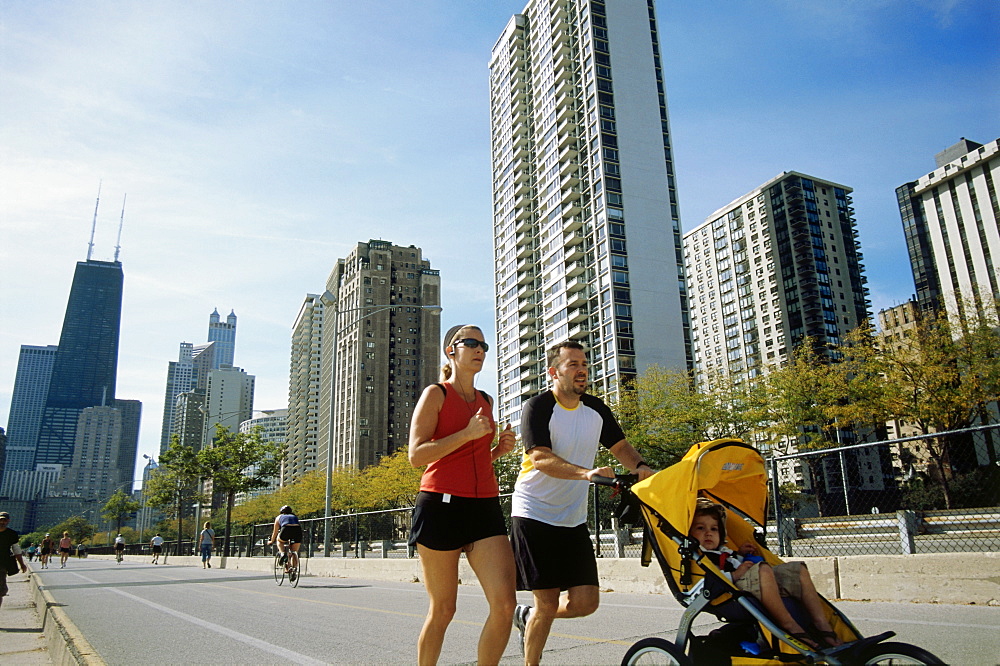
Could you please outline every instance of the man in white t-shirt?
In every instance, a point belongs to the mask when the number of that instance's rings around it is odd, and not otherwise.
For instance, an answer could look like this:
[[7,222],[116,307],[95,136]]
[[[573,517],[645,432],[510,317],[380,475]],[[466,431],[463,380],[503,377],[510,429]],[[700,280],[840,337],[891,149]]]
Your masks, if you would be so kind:
[[162,546],[164,541],[158,532],[151,540],[150,543],[153,556],[152,564],[157,565],[159,557],[162,551]]
[[586,616],[596,611],[600,600],[595,554],[586,522],[589,482],[593,476],[614,477],[611,467],[593,468],[599,444],[607,448],[625,467],[643,479],[654,473],[627,441],[611,410],[599,398],[586,394],[589,372],[583,346],[568,340],[548,350],[548,371],[552,384],[551,390],[529,399],[522,408],[521,436],[526,450],[512,500],[511,540],[517,566],[517,588],[534,592],[534,607],[517,605],[513,622],[520,632],[526,664],[538,664],[554,619]]

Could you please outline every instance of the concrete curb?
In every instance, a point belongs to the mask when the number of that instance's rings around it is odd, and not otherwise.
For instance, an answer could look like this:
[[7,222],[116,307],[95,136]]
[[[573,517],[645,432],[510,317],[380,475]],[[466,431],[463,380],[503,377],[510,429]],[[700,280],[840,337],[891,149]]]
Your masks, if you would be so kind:
[[38,614],[41,618],[43,634],[52,664],[63,666],[104,666],[105,662],[102,659],[48,591],[41,586],[38,579],[37,571],[33,571],[30,579],[33,589],[33,597]]

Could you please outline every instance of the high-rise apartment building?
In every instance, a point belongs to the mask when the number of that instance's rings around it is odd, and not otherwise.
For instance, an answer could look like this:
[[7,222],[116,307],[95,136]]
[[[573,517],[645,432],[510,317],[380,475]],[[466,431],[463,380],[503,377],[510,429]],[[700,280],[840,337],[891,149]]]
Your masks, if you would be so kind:
[[237,433],[241,422],[252,419],[255,382],[255,377],[236,367],[224,366],[208,373],[204,405],[204,431],[201,445],[199,449],[210,445],[214,439],[217,426],[223,426],[233,433]]
[[870,307],[849,187],[795,172],[785,172],[722,208],[684,236],[684,252],[687,269],[692,338],[697,380],[706,383],[714,374],[753,379],[788,358],[793,348],[808,336],[818,347],[842,342],[844,334],[870,319]]
[[115,398],[116,378],[123,284],[122,263],[88,260],[77,263],[58,346],[53,365],[49,389],[41,419],[35,462],[40,463],[70,465],[73,459],[78,419],[83,409],[98,406],[110,406]]
[[8,419],[5,463],[3,467],[5,471],[29,471],[35,469],[35,454],[42,415],[47,397],[57,347],[52,345],[46,346],[21,345]]
[[[287,440],[288,409],[278,409],[276,410],[260,410],[261,416],[249,419],[241,423],[239,427],[239,432],[249,434],[258,428],[263,442],[276,444],[280,446],[285,444]],[[262,495],[272,493],[282,485],[282,476],[271,478],[269,484],[255,490],[238,494],[236,498],[236,504],[241,504]],[[284,465],[290,461],[286,458]],[[251,473],[257,473],[254,469]]]
[[490,61],[493,203],[499,380],[498,419],[518,423],[521,402],[546,387],[545,348],[571,338],[588,344],[592,384],[608,393],[652,364],[685,369],[689,359],[689,349],[679,214],[658,33],[653,1],[607,2],[596,0],[533,0],[509,22],[494,47]]
[[923,312],[944,309],[950,314],[957,314],[961,300],[973,303],[977,307],[994,303],[1000,296],[1000,212],[997,190],[1000,179],[1000,138],[984,145],[964,139],[936,155],[936,170],[914,181],[900,186],[896,191],[920,308]]
[[282,485],[292,483],[317,467],[317,441],[320,418],[321,356],[324,306],[318,294],[307,294],[294,323],[292,333],[290,361],[286,453],[282,474]]
[[397,246],[388,241],[372,240],[360,244],[345,258],[338,260],[329,277],[324,295],[324,323],[322,332],[318,443],[318,464],[324,468],[331,443],[333,467],[365,468],[407,444],[410,419],[422,387],[437,380],[440,328],[440,275],[422,255],[421,248]]

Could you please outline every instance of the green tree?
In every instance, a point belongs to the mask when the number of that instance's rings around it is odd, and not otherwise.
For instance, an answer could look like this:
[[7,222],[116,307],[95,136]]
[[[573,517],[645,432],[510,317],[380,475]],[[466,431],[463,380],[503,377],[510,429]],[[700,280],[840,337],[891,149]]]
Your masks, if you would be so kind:
[[95,533],[95,527],[91,524],[82,516],[72,516],[57,525],[49,531],[55,537],[54,540],[58,541],[64,531],[68,533],[74,544],[76,544],[91,538]]
[[612,404],[628,440],[654,468],[663,468],[678,461],[694,443],[729,437],[751,441],[760,427],[763,404],[754,383],[723,374],[707,374],[698,385],[687,372],[664,368],[654,365],[638,376],[636,380],[623,390]]
[[382,457],[379,464],[367,467],[362,473],[359,480],[358,504],[368,509],[388,509],[413,506],[419,487],[422,470],[413,468],[408,459],[407,450],[403,448],[390,455]]
[[[887,414],[914,427],[919,433],[925,435],[961,429],[991,421],[989,405],[1000,399],[1000,337],[997,333],[998,321],[994,314],[987,312],[978,316],[954,317],[926,315],[901,339],[883,340],[856,334],[851,337],[845,353],[851,355],[867,372],[880,378],[882,390],[877,401],[856,401],[859,413],[875,414],[875,420]],[[972,454],[965,462],[956,454],[968,436],[942,435],[924,439],[921,448],[933,462],[931,476],[938,485],[944,506],[951,509],[956,503],[951,491],[952,480],[972,465]],[[989,460],[997,461],[996,434],[989,436],[987,448]],[[914,497],[918,495],[917,485],[912,484]]]
[[228,554],[233,511],[236,495],[266,487],[280,472],[284,451],[278,444],[263,441],[259,427],[247,433],[234,433],[224,426],[217,424],[212,444],[198,453],[197,460],[203,478],[212,482],[212,491],[223,494],[226,499],[226,512],[223,553]]
[[144,495],[149,506],[158,508],[168,516],[175,518],[177,522],[177,555],[181,554],[181,542],[183,538],[183,507],[201,497],[198,487],[202,474],[197,454],[192,447],[181,445],[178,436],[174,435],[167,450],[161,454],[158,468],[152,472],[144,487]]
[[118,489],[107,501],[102,508],[102,517],[109,522],[116,522],[116,532],[121,533],[123,521],[134,514],[142,506],[139,502],[134,500],[131,496],[125,493],[122,489]]

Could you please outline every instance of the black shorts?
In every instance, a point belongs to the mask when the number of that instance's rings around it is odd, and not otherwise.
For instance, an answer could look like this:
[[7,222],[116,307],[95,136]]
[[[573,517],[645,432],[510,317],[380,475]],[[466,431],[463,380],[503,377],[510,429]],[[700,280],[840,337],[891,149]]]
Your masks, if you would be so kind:
[[586,523],[573,527],[553,526],[536,520],[513,516],[511,526],[511,542],[516,564],[518,590],[552,589],[557,588],[564,591],[572,587],[587,585],[597,586],[599,582],[594,548]]
[[303,532],[300,524],[289,524],[282,527],[281,528],[278,535],[278,539],[284,542],[292,541],[296,543],[302,543]]
[[153,545],[152,548],[152,553],[157,554],[162,552],[162,545]]
[[51,549],[49,548],[42,548],[40,552],[41,555],[50,555]]
[[115,550],[124,550],[125,548],[125,544],[119,543],[117,544],[115,544]]
[[60,553],[69,553],[70,551],[70,549],[68,548],[60,547]]
[[422,491],[418,493],[413,510],[409,545],[414,546],[418,544],[433,550],[448,551],[459,549],[467,545],[483,539],[507,534],[505,521],[498,497],[486,498],[468,498]]

